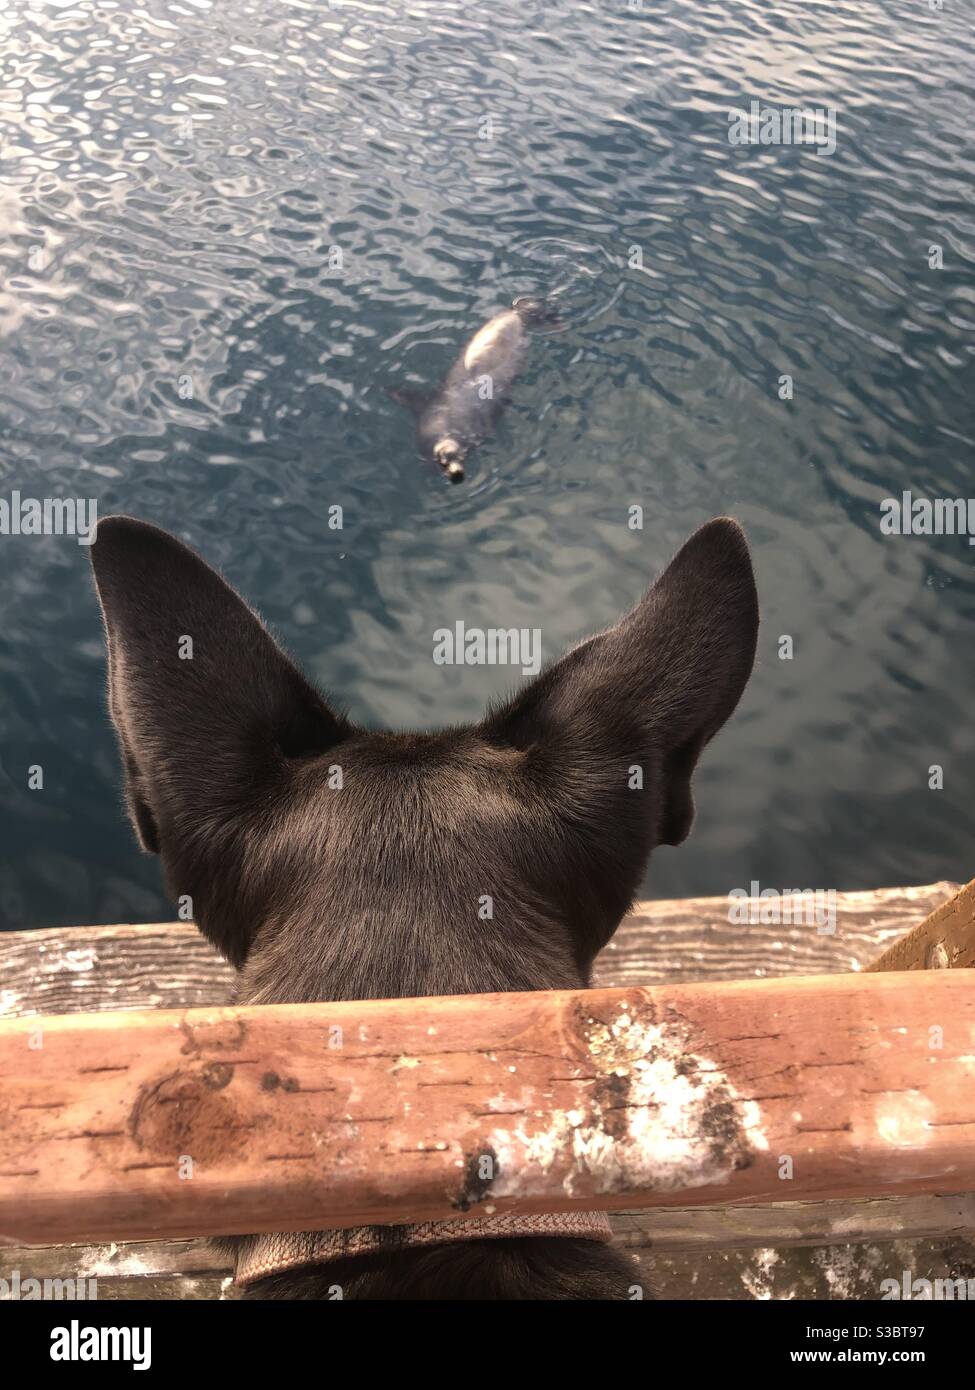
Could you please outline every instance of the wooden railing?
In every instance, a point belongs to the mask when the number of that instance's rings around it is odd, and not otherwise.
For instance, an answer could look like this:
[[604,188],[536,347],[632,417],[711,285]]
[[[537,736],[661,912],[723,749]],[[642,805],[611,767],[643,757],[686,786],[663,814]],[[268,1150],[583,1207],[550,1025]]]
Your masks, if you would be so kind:
[[[109,1241],[412,1220],[507,1210],[610,1208],[621,1241],[636,1248],[719,1249],[964,1233],[975,1218],[975,975],[960,967],[975,964],[975,894],[971,885],[905,934],[951,886],[840,895],[836,929],[730,926],[727,899],[639,905],[601,960],[602,977],[624,987],[589,991],[232,1009],[212,1007],[227,992],[228,970],[187,925],[0,933],[0,1234],[8,1242]],[[756,958],[764,934],[767,974],[791,970],[789,978],[727,981],[728,961]],[[720,983],[646,983],[698,971]],[[191,1243],[182,1264],[216,1266]],[[164,1266],[179,1265],[174,1246],[152,1246]],[[802,975],[809,960],[833,974]],[[54,1268],[69,1256],[37,1255]],[[151,1001],[177,1008],[130,1010]]]

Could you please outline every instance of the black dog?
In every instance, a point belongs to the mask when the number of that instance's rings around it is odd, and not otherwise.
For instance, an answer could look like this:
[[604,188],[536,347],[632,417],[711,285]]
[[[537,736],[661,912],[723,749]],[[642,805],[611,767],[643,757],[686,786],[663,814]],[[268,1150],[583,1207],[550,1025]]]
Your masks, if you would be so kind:
[[[757,641],[757,599],[745,535],[730,519],[713,520],[694,535],[634,609],[610,629],[581,643],[475,726],[428,734],[367,733],[357,728],[310,686],[237,594],[194,553],[164,531],[137,520],[114,516],[99,523],[92,559],[107,632],[111,713],[122,747],[129,809],[145,849],[161,855],[171,891],[191,895],[199,928],[239,970],[235,1003],[343,1000],[582,987],[637,891],[654,845],[681,843],[693,822],[691,776],[701,750],[731,715],[749,678]],[[634,1276],[623,1256],[595,1239],[522,1235],[348,1256],[309,1272],[268,1275],[252,1286],[250,1297],[319,1298],[339,1284],[345,1298],[624,1298]],[[489,892],[495,901],[491,931],[478,920],[478,899]],[[329,767],[341,767],[342,791],[329,786]]]

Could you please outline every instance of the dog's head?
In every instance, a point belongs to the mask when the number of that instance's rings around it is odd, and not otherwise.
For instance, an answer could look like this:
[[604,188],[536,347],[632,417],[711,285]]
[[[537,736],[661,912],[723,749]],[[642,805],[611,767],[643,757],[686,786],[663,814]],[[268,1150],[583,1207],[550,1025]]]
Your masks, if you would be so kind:
[[107,632],[111,710],[123,756],[130,812],[144,848],[161,855],[173,895],[188,895],[201,929],[239,969],[239,1002],[288,1002],[579,986],[632,900],[654,845],[681,843],[693,822],[691,778],[699,753],[735,709],[753,665],[759,616],[745,535],[730,519],[712,521],[693,536],[639,603],[612,628],[581,643],[476,725],[432,734],[370,733],[354,726],[307,682],[241,598],[198,556],[167,533],[137,520],[114,516],[100,521],[92,557]]

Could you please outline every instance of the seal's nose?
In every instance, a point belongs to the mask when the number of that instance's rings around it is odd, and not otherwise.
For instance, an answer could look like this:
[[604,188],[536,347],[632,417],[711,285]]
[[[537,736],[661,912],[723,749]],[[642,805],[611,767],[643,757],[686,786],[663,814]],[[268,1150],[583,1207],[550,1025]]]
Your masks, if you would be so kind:
[[463,480],[465,475],[463,465],[457,461],[452,461],[446,465],[446,473],[451,482],[459,482]]

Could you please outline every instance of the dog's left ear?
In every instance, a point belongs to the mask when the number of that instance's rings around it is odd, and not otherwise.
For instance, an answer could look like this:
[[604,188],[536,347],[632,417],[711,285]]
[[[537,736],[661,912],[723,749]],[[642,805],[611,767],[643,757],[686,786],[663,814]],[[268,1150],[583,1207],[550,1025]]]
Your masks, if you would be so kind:
[[753,667],[758,627],[757,594],[745,535],[735,521],[721,517],[703,526],[685,545],[636,607],[612,628],[584,642],[543,673],[481,726],[485,737],[523,750],[526,774],[546,789],[565,826],[575,825],[583,851],[617,859],[620,878],[639,879],[649,852],[657,844],[677,845],[688,835],[694,812],[690,778],[702,749],[733,713]]
[[121,744],[129,809],[144,849],[161,854],[173,889],[193,895],[196,921],[235,964],[247,953],[246,925],[216,926],[219,911],[206,915],[207,900],[218,898],[217,884],[232,876],[245,832],[294,773],[296,761],[326,752],[346,735],[350,726],[330,709],[273,640],[259,619],[229,585],[194,552],[163,530],[139,520],[118,516],[100,520],[91,554],[108,647],[110,712]]

